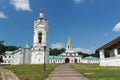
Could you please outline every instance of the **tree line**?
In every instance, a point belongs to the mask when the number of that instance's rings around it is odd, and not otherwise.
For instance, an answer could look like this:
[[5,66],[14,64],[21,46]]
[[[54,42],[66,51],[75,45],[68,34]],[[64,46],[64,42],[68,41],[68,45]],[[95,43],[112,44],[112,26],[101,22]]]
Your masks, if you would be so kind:
[[18,47],[16,46],[8,46],[4,45],[4,41],[0,41],[0,54],[4,54],[6,50],[7,51],[14,51],[18,49]]

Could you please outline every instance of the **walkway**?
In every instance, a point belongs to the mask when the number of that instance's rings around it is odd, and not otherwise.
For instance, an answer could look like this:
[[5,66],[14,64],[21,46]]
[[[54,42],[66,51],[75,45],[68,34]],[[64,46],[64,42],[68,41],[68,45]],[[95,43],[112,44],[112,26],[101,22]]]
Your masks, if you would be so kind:
[[1,66],[0,69],[0,80],[19,80],[15,74],[9,70],[3,69]]
[[49,76],[47,80],[90,80],[88,78],[84,77],[84,76],[73,69],[71,68],[69,64],[64,64],[60,66],[55,69]]

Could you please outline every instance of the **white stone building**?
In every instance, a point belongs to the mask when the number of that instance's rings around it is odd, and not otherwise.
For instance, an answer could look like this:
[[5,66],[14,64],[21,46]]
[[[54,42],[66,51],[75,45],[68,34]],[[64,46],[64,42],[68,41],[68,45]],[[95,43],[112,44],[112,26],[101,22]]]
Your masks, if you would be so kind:
[[8,55],[6,54],[2,56],[3,60],[3,64],[43,64],[45,61],[45,63],[49,63],[49,49],[47,44],[48,38],[48,25],[49,27],[47,19],[45,19],[43,11],[41,9],[39,16],[39,18],[35,21],[34,22],[34,34],[33,47],[29,47],[28,44],[29,43],[27,43],[25,48],[20,48],[17,50],[12,52],[12,54]]
[[82,59],[82,56],[81,55],[77,55],[79,54],[73,50],[71,38],[69,36],[68,41],[66,48],[66,51],[63,53],[57,56],[49,56],[49,63],[80,63]]
[[[100,58],[100,66],[120,66],[120,36],[110,42],[104,45],[97,50],[99,50]],[[106,56],[107,56],[107,57],[106,58]]]

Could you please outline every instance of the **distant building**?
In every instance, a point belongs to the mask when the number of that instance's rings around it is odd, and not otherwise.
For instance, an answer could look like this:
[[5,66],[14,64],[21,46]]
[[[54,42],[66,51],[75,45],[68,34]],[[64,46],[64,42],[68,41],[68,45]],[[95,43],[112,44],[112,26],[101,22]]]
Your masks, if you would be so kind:
[[[98,49],[100,54],[100,66],[120,66],[120,36],[110,42],[104,45]],[[106,55],[108,56],[105,56]]]
[[66,51],[63,53],[57,56],[49,56],[49,63],[80,63],[82,59],[82,56],[77,54],[79,53],[77,52],[76,52],[73,50],[71,38],[69,36],[68,41],[66,48]]

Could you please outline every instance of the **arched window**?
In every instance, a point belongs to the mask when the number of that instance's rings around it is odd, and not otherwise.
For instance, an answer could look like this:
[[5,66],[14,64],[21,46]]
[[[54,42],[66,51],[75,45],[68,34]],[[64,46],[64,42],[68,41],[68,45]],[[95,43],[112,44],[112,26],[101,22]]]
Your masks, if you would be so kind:
[[68,48],[69,50],[69,45]]
[[42,41],[42,34],[41,31],[38,35],[38,38],[40,44]]

